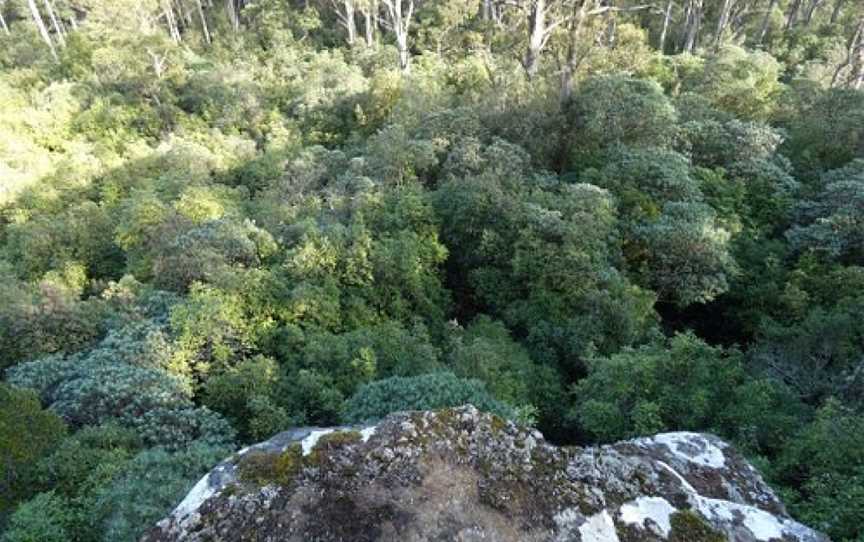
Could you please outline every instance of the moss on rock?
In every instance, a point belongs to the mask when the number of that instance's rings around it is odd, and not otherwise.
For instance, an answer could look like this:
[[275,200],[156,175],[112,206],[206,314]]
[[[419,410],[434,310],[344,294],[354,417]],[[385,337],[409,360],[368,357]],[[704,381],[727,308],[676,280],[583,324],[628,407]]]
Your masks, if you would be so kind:
[[726,542],[727,538],[721,533],[715,530],[699,515],[689,510],[675,512],[670,518],[671,530],[669,537],[669,542]]
[[239,480],[245,483],[261,486],[272,484],[283,486],[289,485],[304,466],[304,460],[300,443],[294,443],[281,453],[252,451],[241,457],[237,464]]

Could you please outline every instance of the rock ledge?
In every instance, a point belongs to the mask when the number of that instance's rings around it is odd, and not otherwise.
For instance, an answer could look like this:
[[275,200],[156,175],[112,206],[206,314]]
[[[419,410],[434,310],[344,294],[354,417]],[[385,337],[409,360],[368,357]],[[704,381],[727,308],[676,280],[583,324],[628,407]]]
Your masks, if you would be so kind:
[[145,542],[190,541],[411,541],[442,540],[616,542],[654,541],[693,542],[797,542],[828,542],[828,538],[789,518],[781,502],[752,467],[732,447],[714,436],[692,433],[669,433],[595,448],[557,447],[546,443],[539,432],[466,407],[430,412],[408,412],[391,415],[375,427],[305,428],[292,430],[241,451],[217,466],[197,484],[178,507],[143,538]]

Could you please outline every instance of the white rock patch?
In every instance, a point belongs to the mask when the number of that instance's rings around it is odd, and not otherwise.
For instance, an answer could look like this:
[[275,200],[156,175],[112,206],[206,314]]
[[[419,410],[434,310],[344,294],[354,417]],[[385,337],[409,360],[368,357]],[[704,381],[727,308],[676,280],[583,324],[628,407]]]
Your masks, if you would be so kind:
[[[725,456],[721,448],[696,433],[678,432],[657,435],[650,440],[654,442],[666,445],[674,455],[686,461],[695,463],[707,467],[719,469],[725,467]],[[693,453],[693,448],[699,451]]]
[[750,531],[756,540],[765,542],[777,539],[782,539],[787,535],[798,540],[817,540],[811,530],[792,520],[778,517],[752,506],[744,505],[727,501],[696,496],[694,504],[701,514],[710,519],[719,523],[733,524],[738,522]]
[[174,510],[172,514],[175,518],[182,518],[197,510],[204,502],[216,493],[216,489],[211,486],[209,482],[210,474],[208,473],[196,483],[186,496]]
[[605,509],[601,512],[590,516],[584,524],[579,527],[582,542],[620,542],[611,516]]
[[623,504],[620,509],[621,520],[628,524],[632,524],[644,529],[646,520],[650,520],[659,527],[661,533],[664,537],[668,536],[671,529],[671,515],[678,511],[666,499],[659,497],[640,497],[633,501]]
[[306,437],[301,441],[302,453],[303,456],[310,454],[312,450],[315,446],[321,437],[327,434],[333,433],[336,429],[325,429],[321,430],[317,430],[313,431]]
[[376,426],[373,426],[362,429],[360,432],[362,438],[362,442],[366,442],[375,434],[376,430]]
[[694,494],[698,493],[688,481],[679,473],[666,463],[661,461],[656,462],[663,468],[670,472],[679,482],[686,491]]

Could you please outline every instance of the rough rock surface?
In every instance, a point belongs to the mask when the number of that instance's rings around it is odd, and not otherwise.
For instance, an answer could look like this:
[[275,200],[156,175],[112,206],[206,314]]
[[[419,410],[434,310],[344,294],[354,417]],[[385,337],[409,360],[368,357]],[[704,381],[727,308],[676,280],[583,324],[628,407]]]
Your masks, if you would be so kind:
[[826,537],[790,519],[780,501],[751,466],[730,446],[713,436],[691,433],[671,433],[594,448],[558,447],[546,443],[540,433],[467,407],[431,412],[396,413],[372,428],[299,429],[285,432],[264,443],[243,450],[221,464],[199,482],[177,509],[143,538],[147,542],[176,541],[428,541],[525,541],[622,542],[667,540],[678,542],[828,541]]

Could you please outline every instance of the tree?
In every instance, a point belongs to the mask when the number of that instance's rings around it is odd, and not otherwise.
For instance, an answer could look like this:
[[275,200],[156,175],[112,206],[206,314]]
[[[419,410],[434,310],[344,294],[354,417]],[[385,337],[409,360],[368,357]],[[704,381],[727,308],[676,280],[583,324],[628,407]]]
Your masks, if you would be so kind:
[[5,18],[3,11],[5,7],[5,2],[0,2],[0,26],[6,35],[10,35],[10,31]]
[[603,151],[614,146],[623,145],[631,147],[663,147],[671,144],[677,115],[674,107],[659,85],[653,82],[620,76],[591,77],[583,82],[564,109],[571,131],[569,135],[571,160],[571,167],[576,169],[580,166],[595,165]]
[[709,99],[719,109],[731,113],[740,119],[749,120],[766,120],[776,106],[776,101],[782,88],[779,82],[780,72],[780,65],[772,56],[762,52],[750,52],[736,46],[724,46],[706,58],[703,71],[684,81],[683,88]]
[[70,516],[69,504],[66,500],[52,492],[39,494],[35,497],[19,506],[11,516],[3,535],[3,542],[64,542],[71,539],[68,525],[72,523]]
[[[356,8],[354,0],[330,0],[338,19],[340,23],[345,29],[347,34],[346,39],[348,45],[352,45],[356,42],[357,30],[355,14]],[[366,32],[369,32],[369,27]],[[367,40],[367,45],[370,45]]]
[[346,402],[343,413],[344,423],[362,423],[377,420],[393,412],[412,410],[427,410],[471,404],[479,409],[493,413],[506,418],[515,418],[515,413],[511,407],[492,398],[479,380],[463,380],[448,372],[443,372],[414,377],[394,377],[364,385]]
[[864,160],[856,160],[844,168],[826,173],[821,178],[822,189],[813,200],[800,202],[797,211],[797,225],[793,226],[787,234],[791,244],[796,250],[813,250],[827,257],[848,263],[864,265],[864,215]]
[[730,276],[736,272],[736,264],[729,250],[730,233],[717,224],[715,212],[706,204],[685,202],[673,202],[665,204],[658,220],[639,226],[635,234],[637,243],[641,250],[635,260],[645,259],[637,267],[647,284],[655,290],[663,300],[672,301],[681,306],[710,301],[727,290]]
[[59,60],[55,47],[37,6],[35,0],[27,0],[31,14],[40,34],[45,42],[48,46],[52,55],[55,60]]
[[864,17],[862,17],[848,43],[845,59],[839,64],[835,70],[831,80],[831,86],[839,86],[844,79],[847,86],[857,90],[861,89],[864,84]]
[[710,346],[691,334],[676,334],[665,344],[661,342],[626,350],[606,358],[594,358],[589,363],[589,376],[572,388],[575,403],[571,416],[584,430],[604,442],[667,431],[704,430],[732,437],[748,437],[748,424],[758,425],[765,433],[755,442],[756,446],[777,444],[777,436],[795,429],[796,404],[781,389],[764,387],[765,382],[749,380],[744,369],[742,353]]
[[682,32],[683,40],[681,47],[682,51],[688,53],[693,54],[698,44],[699,34],[702,26],[704,13],[703,4],[703,0],[688,0],[685,8],[684,27]]
[[385,7],[386,18],[383,21],[385,27],[395,34],[397,48],[399,56],[399,67],[404,72],[410,72],[411,60],[408,39],[415,8],[415,0],[380,0]]
[[34,488],[33,474],[38,460],[49,453],[66,434],[66,426],[56,414],[42,409],[37,394],[30,390],[22,390],[0,382],[0,468],[0,489],[5,497],[0,502],[0,513],[6,513],[19,501],[29,497]]

